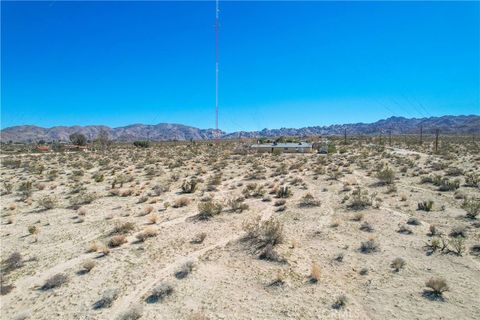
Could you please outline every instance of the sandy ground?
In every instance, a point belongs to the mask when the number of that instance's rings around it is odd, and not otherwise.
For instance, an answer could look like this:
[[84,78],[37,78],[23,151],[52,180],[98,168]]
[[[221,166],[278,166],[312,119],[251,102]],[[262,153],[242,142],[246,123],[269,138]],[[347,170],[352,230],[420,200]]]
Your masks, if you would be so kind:
[[[377,150],[359,145],[351,146],[343,153],[326,156],[314,154],[252,155],[235,155],[233,142],[218,149],[206,144],[156,145],[146,150],[122,146],[103,153],[29,156],[21,157],[21,167],[13,168],[7,161],[15,156],[2,157],[1,180],[14,186],[12,191],[2,194],[1,257],[4,262],[14,251],[21,254],[23,262],[19,268],[2,271],[4,285],[13,285],[11,291],[1,296],[1,319],[120,319],[127,311],[137,308],[144,319],[480,319],[480,259],[470,248],[480,243],[480,219],[466,218],[462,198],[480,198],[480,188],[463,186],[466,173],[479,173],[480,160],[476,152],[454,153],[449,156],[428,154],[430,150],[410,150],[400,143],[393,149]],[[242,225],[259,215],[264,220],[275,219],[283,223],[283,241],[273,247],[283,261],[278,262],[259,259]],[[430,254],[425,247],[434,237],[429,235],[430,225],[435,225],[446,240],[453,226],[465,227],[464,249],[461,255],[439,250]],[[442,192],[432,184],[419,182],[421,177],[435,174],[444,175],[449,167],[461,168],[461,184],[459,190]],[[91,243],[108,243],[113,226],[132,221],[134,228],[125,234],[127,242],[104,255],[98,252],[86,252]],[[263,196],[245,198],[248,209],[240,213],[229,211],[228,200],[242,196],[242,192],[251,182],[263,187]],[[206,221],[195,219],[206,196],[224,204],[222,212]],[[425,295],[425,282],[432,277],[444,277],[450,289],[434,300]],[[386,163],[395,173],[394,187],[377,184],[377,165]],[[358,186],[374,201],[363,210],[353,210],[348,207]],[[173,287],[172,293],[156,303],[145,302],[154,287],[166,282]],[[107,289],[117,289],[118,295],[110,307],[95,310],[92,306]],[[90,203],[72,207],[73,190],[81,187],[96,198]],[[293,194],[286,198],[285,211],[277,211],[275,189],[287,185]],[[69,281],[53,289],[40,290],[47,279],[59,273],[67,275]],[[199,182],[195,193],[181,194],[181,184],[194,176]],[[154,227],[159,233],[143,242],[137,242],[136,235],[147,227]],[[377,252],[361,253],[360,244],[372,237],[378,245]],[[193,262],[193,268],[186,278],[179,279],[173,274],[186,262]],[[33,181],[32,193],[23,199],[17,190],[23,181]],[[312,261],[319,265],[321,274],[316,284],[310,281]],[[306,194],[311,194],[320,206],[304,207],[299,205]],[[46,210],[39,206],[45,195],[58,200],[54,207]],[[417,210],[417,203],[433,200],[433,210],[429,212]],[[397,272],[389,265],[398,257],[404,259],[406,265]],[[90,259],[96,264],[90,272],[81,272],[83,262]],[[171,206],[182,197],[190,199],[189,205],[178,208]],[[128,181],[112,190],[112,181],[121,175]],[[202,243],[191,243],[192,237],[203,232],[207,235]],[[345,305],[336,309],[332,306],[341,295],[346,295]],[[210,178],[221,173],[220,184],[208,187]],[[371,232],[361,231],[360,226],[366,221],[374,228]],[[168,190],[154,194],[155,185],[168,186]],[[397,232],[402,224],[411,230],[411,235]],[[97,183],[92,177],[99,171],[105,179]],[[417,218],[419,225],[407,225],[408,218]],[[37,226],[38,234],[29,234],[28,226]],[[447,166],[439,171],[433,163],[443,163]],[[158,216],[154,224],[148,220],[152,213]],[[51,170],[58,170],[58,176],[51,178]],[[340,172],[333,180],[331,172]]]

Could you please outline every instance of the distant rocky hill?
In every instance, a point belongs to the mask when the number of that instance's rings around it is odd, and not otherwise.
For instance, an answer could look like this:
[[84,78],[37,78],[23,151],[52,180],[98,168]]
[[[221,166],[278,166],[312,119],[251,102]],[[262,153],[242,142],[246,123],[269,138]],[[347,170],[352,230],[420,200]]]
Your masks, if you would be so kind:
[[476,115],[468,116],[448,116],[424,118],[414,118],[392,117],[369,124],[361,123],[324,126],[319,126],[299,128],[264,129],[260,131],[226,133],[220,130],[217,132],[213,129],[203,129],[177,124],[168,124],[164,123],[152,125],[135,124],[123,127],[112,128],[105,126],[60,126],[49,128],[45,128],[29,125],[9,127],[0,131],[2,142],[37,142],[41,140],[48,141],[68,141],[70,134],[77,132],[84,134],[89,139],[95,139],[102,129],[108,132],[111,139],[120,141],[151,140],[163,141],[168,140],[204,140],[213,139],[218,136],[223,139],[267,137],[290,136],[335,135],[343,135],[345,128],[349,134],[362,134],[367,135],[391,132],[395,134],[418,134],[421,126],[425,134],[433,133],[438,128],[442,134],[480,134],[480,116]]
[[223,136],[223,138],[236,138],[241,137],[245,138],[266,137],[291,136],[333,135],[343,135],[346,128],[348,134],[356,134],[369,135],[392,132],[392,134],[415,134],[420,132],[420,126],[425,134],[434,133],[437,128],[443,134],[480,134],[480,116],[476,115],[469,115],[467,116],[448,116],[424,118],[416,118],[392,117],[372,123],[360,123],[336,125],[307,127],[299,128],[264,129],[260,131],[230,133]]
[[[123,127],[113,128],[101,125],[95,126],[58,126],[50,128],[44,128],[30,125],[16,126],[3,129],[0,133],[2,142],[36,142],[43,140],[48,142],[53,141],[69,141],[70,134],[77,132],[84,134],[87,138],[91,140],[96,138],[102,129],[106,131],[109,135],[110,139],[122,141],[147,140],[155,140],[159,141],[170,140],[205,140],[215,138],[215,129],[200,129],[188,126],[177,124],[170,124],[162,123],[155,125],[151,125],[135,124]],[[219,130],[218,136],[223,136],[225,133]]]

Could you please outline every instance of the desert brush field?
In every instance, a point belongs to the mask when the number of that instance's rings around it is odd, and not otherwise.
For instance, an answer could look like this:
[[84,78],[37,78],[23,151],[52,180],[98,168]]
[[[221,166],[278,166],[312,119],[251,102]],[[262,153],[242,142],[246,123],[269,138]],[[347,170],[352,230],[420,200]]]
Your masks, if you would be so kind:
[[420,143],[397,136],[392,139],[351,137],[345,145],[342,138],[332,138],[336,148],[329,154],[258,154],[250,152],[246,141],[157,142],[145,148],[126,143],[115,143],[107,149],[79,152],[37,153],[26,150],[3,151],[1,161],[1,319],[388,319],[480,319],[480,142],[468,137],[443,137],[436,153],[432,139]]

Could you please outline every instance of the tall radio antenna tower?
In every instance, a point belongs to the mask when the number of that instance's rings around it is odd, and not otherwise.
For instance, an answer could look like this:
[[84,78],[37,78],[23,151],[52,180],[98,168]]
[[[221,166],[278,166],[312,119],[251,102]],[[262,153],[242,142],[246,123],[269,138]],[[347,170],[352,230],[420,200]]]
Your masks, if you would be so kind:
[[218,79],[219,71],[219,0],[216,0],[216,15],[215,34],[216,38],[215,45],[216,65],[215,74],[215,116],[216,114],[215,123],[215,128],[216,130],[215,135],[218,136],[219,134],[218,129],[218,113],[219,109],[218,98],[218,91],[219,77]]

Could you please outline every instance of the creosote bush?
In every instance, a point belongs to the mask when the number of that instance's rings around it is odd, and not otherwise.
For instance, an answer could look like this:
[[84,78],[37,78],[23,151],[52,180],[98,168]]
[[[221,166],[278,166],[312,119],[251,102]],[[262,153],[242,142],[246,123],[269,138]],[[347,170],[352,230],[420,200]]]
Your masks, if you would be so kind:
[[283,224],[277,218],[272,216],[267,220],[261,220],[261,216],[257,216],[250,220],[244,221],[243,225],[243,229],[246,233],[246,239],[253,241],[259,248],[266,247],[269,243],[273,246],[282,242],[284,238],[283,231]]
[[208,201],[198,204],[198,208],[199,214],[198,212],[197,218],[200,220],[207,220],[221,213],[223,207],[221,203],[215,202],[212,200],[208,200]]
[[316,200],[315,199],[310,193],[307,193],[306,195],[301,198],[299,205],[301,207],[313,207],[320,206],[320,201]]
[[430,201],[425,201],[419,202],[417,206],[418,210],[430,212],[432,210],[433,206],[433,201],[429,200]]
[[361,252],[366,254],[369,253],[376,252],[379,250],[379,246],[375,240],[374,238],[370,238],[370,239],[364,242],[361,242],[360,250]]
[[385,185],[389,185],[393,183],[395,178],[395,174],[393,170],[387,167],[385,167],[376,174],[376,178],[378,179],[380,184]]

